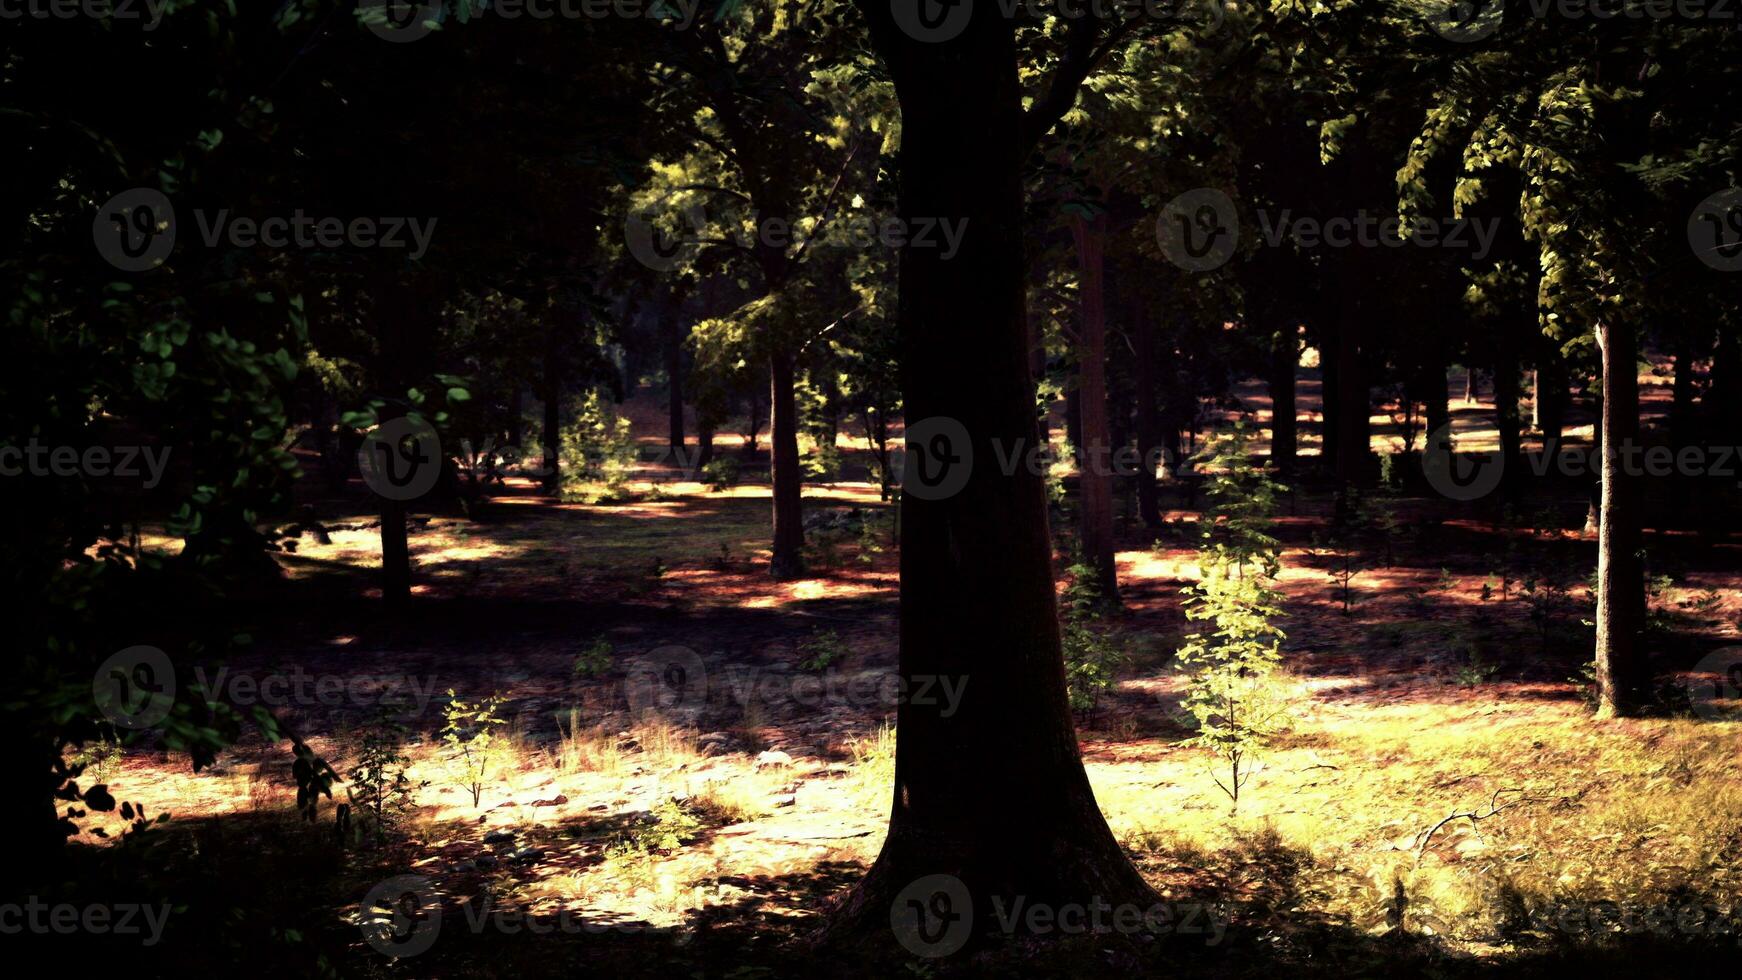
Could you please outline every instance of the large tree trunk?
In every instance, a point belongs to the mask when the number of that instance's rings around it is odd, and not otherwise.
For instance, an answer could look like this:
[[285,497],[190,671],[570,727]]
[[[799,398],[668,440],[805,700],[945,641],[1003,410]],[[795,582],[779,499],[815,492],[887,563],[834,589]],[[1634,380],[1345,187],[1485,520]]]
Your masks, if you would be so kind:
[[[866,0],[861,4],[895,79],[902,109],[900,212],[904,217],[951,216],[968,222],[959,252],[946,262],[937,249],[905,248],[900,257],[899,329],[910,459],[901,505],[900,676],[905,684],[936,676],[967,684],[953,713],[937,699],[904,698],[899,705],[894,797],[887,839],[875,864],[839,909],[836,935],[888,936],[896,896],[937,909],[938,881],[956,882],[952,914],[971,916],[970,945],[998,931],[993,904],[1066,902],[1149,903],[1156,900],[1109,832],[1084,773],[1066,695],[1042,475],[1022,465],[1002,473],[995,450],[1034,446],[1039,437],[1023,331],[1022,122],[1012,24],[987,6],[976,7],[962,36],[938,45],[913,41],[894,24],[888,5]],[[939,451],[956,462],[930,467]]]
[[1072,229],[1080,263],[1079,376],[1082,449],[1079,455],[1080,536],[1083,559],[1094,571],[1097,586],[1104,600],[1118,601],[1113,530],[1112,463],[1113,447],[1109,430],[1106,381],[1104,255],[1107,218],[1103,212],[1090,219],[1075,218]]
[[1637,452],[1638,413],[1636,340],[1630,327],[1607,323],[1597,326],[1603,375],[1601,504],[1599,518],[1595,663],[1599,688],[1599,717],[1636,716],[1648,701],[1650,679],[1641,634],[1645,616],[1643,571],[1638,553],[1641,542],[1638,479],[1622,462],[1629,452]]
[[771,417],[770,444],[770,474],[773,503],[772,508],[773,540],[770,572],[775,579],[790,579],[804,575],[801,500],[802,485],[797,438],[796,403],[794,389],[794,360],[791,354],[781,351],[770,355],[770,395]]

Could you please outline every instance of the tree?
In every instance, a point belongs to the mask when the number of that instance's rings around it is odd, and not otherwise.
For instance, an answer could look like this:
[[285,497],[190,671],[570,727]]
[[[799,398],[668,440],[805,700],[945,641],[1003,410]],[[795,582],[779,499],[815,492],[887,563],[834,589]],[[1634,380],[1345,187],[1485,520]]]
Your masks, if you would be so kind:
[[1016,28],[990,5],[975,5],[958,37],[930,44],[905,33],[888,4],[865,0],[859,5],[901,101],[900,214],[907,219],[950,217],[967,222],[960,249],[947,260],[939,250],[909,247],[900,256],[899,328],[910,451],[901,505],[901,677],[966,677],[969,687],[953,716],[910,701],[899,705],[895,792],[887,840],[876,862],[838,911],[837,931],[887,928],[892,899],[907,885],[927,875],[948,874],[960,881],[974,904],[977,933],[988,928],[992,900],[1150,902],[1153,895],[1108,830],[1083,770],[1066,695],[1042,477],[1020,466],[1006,477],[994,464],[994,447],[1034,446],[1038,439],[1026,345],[1021,176],[1023,157],[1073,102],[1077,86],[1107,49],[1098,22],[1079,18],[1066,31],[1065,50],[1031,110],[1023,111]]

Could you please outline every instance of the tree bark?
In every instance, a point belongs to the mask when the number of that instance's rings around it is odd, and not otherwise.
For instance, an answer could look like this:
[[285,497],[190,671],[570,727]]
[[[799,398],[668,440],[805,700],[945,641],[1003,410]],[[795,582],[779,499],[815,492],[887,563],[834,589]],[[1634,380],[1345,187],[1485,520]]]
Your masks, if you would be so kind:
[[1693,421],[1695,398],[1696,363],[1699,357],[1692,339],[1682,338],[1677,345],[1674,364],[1670,434],[1672,445],[1678,448],[1694,444],[1697,440],[1693,430]]
[[1645,614],[1643,570],[1638,553],[1641,539],[1638,480],[1623,463],[1628,453],[1637,452],[1638,413],[1636,340],[1630,327],[1599,323],[1597,333],[1602,356],[1603,420],[1598,556],[1595,660],[1599,690],[1599,717],[1625,717],[1639,714],[1646,704],[1650,679],[1641,635]]
[[[1039,436],[1025,347],[1021,162],[1026,152],[1012,23],[983,6],[976,8],[961,36],[930,45],[907,38],[895,24],[888,4],[866,0],[860,5],[894,77],[902,111],[899,211],[904,218],[953,216],[968,223],[957,255],[945,261],[937,249],[904,248],[900,261],[899,333],[908,432],[933,420],[957,434],[943,476],[914,464],[938,448],[909,442],[910,461],[901,502],[900,676],[905,684],[924,677],[948,677],[967,684],[953,713],[913,697],[899,703],[894,795],[888,835],[874,866],[838,909],[834,935],[888,936],[894,898],[923,876],[948,875],[971,903],[969,949],[999,931],[992,901],[1146,903],[1156,898],[1113,839],[1084,773],[1067,700],[1042,475],[1020,465],[1007,475],[996,464],[995,447],[1034,446]],[[923,489],[913,482],[916,468],[933,472]],[[959,490],[937,492],[959,475]]]
[[681,305],[669,304],[661,312],[666,318],[665,366],[668,382],[668,446],[674,462],[681,466],[685,449],[685,421],[682,376],[683,361],[682,356],[683,332],[679,324]]
[[772,491],[773,540],[770,574],[779,581],[804,575],[801,501],[802,479],[799,462],[793,356],[783,351],[777,351],[770,355],[770,476]]
[[[1494,383],[1495,418],[1502,464],[1503,482],[1509,489],[1519,487],[1521,435],[1520,369],[1515,338],[1504,326],[1496,347]],[[1534,323],[1534,307],[1531,317]]]
[[1080,272],[1079,402],[1082,445],[1079,457],[1080,534],[1083,560],[1093,569],[1099,594],[1108,602],[1118,602],[1113,523],[1112,476],[1112,445],[1109,429],[1106,380],[1104,258],[1107,219],[1104,212],[1088,219],[1074,218],[1072,231],[1078,253]]
[[1271,444],[1271,459],[1279,472],[1287,474],[1294,469],[1297,454],[1296,377],[1299,355],[1294,329],[1290,326],[1280,331],[1274,342],[1268,388],[1272,403]]
[[1338,336],[1336,375],[1338,413],[1337,421],[1336,472],[1339,484],[1345,487],[1360,485],[1365,480],[1370,449],[1370,395],[1362,362],[1360,320],[1358,315],[1348,317],[1341,323]]
[[562,367],[557,333],[554,327],[548,333],[543,368],[543,414],[541,441],[543,449],[542,466],[542,487],[545,493],[554,495],[560,487],[560,466],[559,451],[560,443]]
[[[1437,451],[1449,448],[1451,431],[1447,389],[1447,370],[1444,361],[1435,356],[1423,367],[1419,387],[1419,394],[1424,406],[1424,423],[1427,437],[1424,441],[1424,451]],[[1433,445],[1436,439],[1443,440],[1441,445]]]
[[1159,489],[1155,469],[1162,445],[1159,420],[1155,363],[1155,326],[1153,316],[1138,302],[1132,302],[1130,306],[1136,362],[1134,368],[1136,439],[1140,465],[1137,480],[1139,517],[1147,528],[1158,528],[1163,525],[1159,507]]

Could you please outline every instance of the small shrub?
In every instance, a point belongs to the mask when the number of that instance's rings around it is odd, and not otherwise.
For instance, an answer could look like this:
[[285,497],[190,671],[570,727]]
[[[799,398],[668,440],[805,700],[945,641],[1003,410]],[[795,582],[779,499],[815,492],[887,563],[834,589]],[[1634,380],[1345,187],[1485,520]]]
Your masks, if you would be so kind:
[[824,630],[816,633],[798,644],[799,668],[812,673],[821,673],[848,654],[849,650],[834,630]]
[[402,747],[408,731],[405,725],[383,710],[365,732],[356,763],[348,774],[348,794],[354,812],[367,822],[377,843],[383,843],[388,835],[415,806],[415,791],[428,782],[414,782],[408,775],[409,759]]
[[702,468],[703,481],[714,492],[722,492],[737,484],[740,479],[740,465],[737,457],[721,456],[712,460]]
[[1104,606],[1092,567],[1078,562],[1068,569],[1069,579],[1060,601],[1060,626],[1066,673],[1069,702],[1073,711],[1083,715],[1092,715],[1104,695],[1116,683],[1116,672],[1127,660],[1125,637],[1117,628],[1100,622]]
[[486,779],[508,755],[509,744],[500,729],[508,723],[499,714],[507,698],[496,693],[480,701],[468,702],[456,697],[451,688],[447,693],[449,700],[444,710],[445,724],[440,736],[449,753],[449,763],[461,787],[471,793],[474,808],[479,804]]
[[590,646],[583,648],[574,661],[572,672],[577,677],[593,678],[602,675],[609,669],[614,648],[612,643],[601,635]]
[[630,429],[630,419],[620,416],[596,390],[587,392],[576,409],[573,423],[561,432],[560,450],[562,499],[592,504],[616,502],[628,498],[627,485],[639,456]]

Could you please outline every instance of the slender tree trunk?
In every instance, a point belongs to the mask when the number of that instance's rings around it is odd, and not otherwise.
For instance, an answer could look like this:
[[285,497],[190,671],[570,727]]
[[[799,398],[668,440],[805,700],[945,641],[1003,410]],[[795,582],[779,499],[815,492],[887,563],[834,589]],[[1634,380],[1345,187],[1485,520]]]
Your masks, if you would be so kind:
[[541,438],[543,448],[542,467],[544,493],[556,494],[560,486],[560,461],[559,456],[561,415],[562,369],[557,333],[553,327],[547,338],[543,367],[544,371],[542,396],[543,404],[543,416]]
[[[1420,397],[1424,405],[1424,422],[1427,438],[1424,442],[1425,449],[1435,451],[1449,447],[1451,430],[1447,390],[1447,370],[1444,361],[1436,354],[1423,368],[1420,383]],[[1442,439],[1444,444],[1437,446],[1432,444],[1435,439]]]
[[1090,219],[1078,218],[1072,223],[1081,274],[1080,290],[1079,403],[1083,444],[1079,457],[1080,530],[1083,559],[1094,571],[1101,597],[1117,603],[1118,593],[1115,559],[1111,466],[1113,449],[1109,430],[1106,377],[1104,259],[1107,216],[1103,212]]
[[1539,425],[1545,454],[1552,461],[1558,452],[1563,433],[1568,399],[1566,369],[1558,351],[1551,350],[1546,356],[1538,374],[1539,382],[1535,398],[1542,404]]
[[744,433],[744,441],[740,453],[741,457],[747,461],[753,458],[758,449],[760,433],[764,423],[762,399],[760,395],[754,392],[746,397],[746,427]]
[[1136,301],[1130,304],[1135,354],[1134,378],[1135,390],[1135,428],[1140,465],[1137,480],[1139,517],[1147,528],[1159,528],[1163,524],[1159,508],[1159,490],[1154,466],[1161,449],[1155,364],[1155,328],[1153,316]]
[[802,485],[797,438],[796,404],[794,391],[795,367],[792,355],[782,350],[770,355],[770,475],[772,491],[773,539],[770,572],[775,579],[797,578],[804,574],[801,499]]
[[683,360],[682,356],[683,334],[679,321],[681,314],[681,305],[669,304],[661,312],[666,318],[665,368],[668,380],[668,446],[674,461],[681,465],[685,448],[685,421],[682,376]]
[[1638,552],[1641,544],[1638,479],[1623,462],[1629,452],[1637,452],[1638,410],[1636,341],[1630,327],[1603,323],[1597,327],[1602,357],[1603,389],[1602,484],[1598,550],[1595,660],[1599,687],[1599,717],[1636,716],[1647,703],[1650,676],[1641,635],[1645,614],[1643,570]]
[[1334,335],[1327,338],[1320,350],[1320,463],[1326,473],[1333,472],[1338,453],[1339,420],[1340,416],[1339,391],[1336,351],[1336,339]]
[[908,432],[951,433],[945,466],[915,467],[913,460],[932,460],[941,440],[910,441],[909,477],[901,499],[901,582],[899,675],[905,683],[929,675],[968,683],[954,712],[913,697],[899,703],[894,791],[888,837],[873,867],[838,909],[837,931],[888,936],[894,911],[939,907],[937,888],[915,897],[910,886],[951,880],[972,910],[945,897],[943,907],[971,921],[969,947],[999,932],[993,902],[1148,904],[1155,896],[1121,851],[1100,813],[1082,766],[1067,700],[1042,476],[1020,465],[1007,475],[996,465],[995,446],[1035,446],[1038,436],[1023,328],[1024,282],[1021,163],[1026,153],[1012,24],[986,7],[976,7],[962,36],[939,45],[913,41],[895,25],[888,5],[866,0],[861,5],[894,78],[902,109],[899,209],[903,217],[953,216],[968,223],[960,250],[946,261],[938,250],[908,247],[900,255],[899,331]]
[[1362,361],[1361,322],[1358,314],[1344,318],[1340,325],[1336,355],[1336,380],[1338,395],[1337,442],[1335,463],[1338,482],[1344,487],[1357,486],[1365,481],[1370,450],[1370,394]]
[[1695,399],[1696,364],[1698,357],[1694,343],[1689,339],[1684,338],[1678,343],[1675,356],[1670,421],[1671,444],[1678,448],[1692,444],[1697,441],[1693,431],[1693,418]]
[[1296,377],[1299,355],[1293,328],[1291,326],[1281,331],[1273,346],[1268,387],[1272,403],[1271,458],[1279,472],[1286,473],[1293,471],[1297,455]]
[[1079,384],[1066,389],[1065,395],[1065,419],[1067,439],[1074,457],[1074,461],[1078,466],[1082,466],[1084,437],[1082,427],[1082,394],[1080,386],[1080,366],[1079,369]]
[[695,463],[695,470],[698,475],[714,458],[714,440],[715,430],[713,425],[698,418],[697,429],[698,448]]
[[1520,373],[1515,340],[1509,331],[1504,331],[1496,346],[1494,376],[1495,419],[1503,468],[1503,482],[1509,488],[1519,487],[1521,436]]

